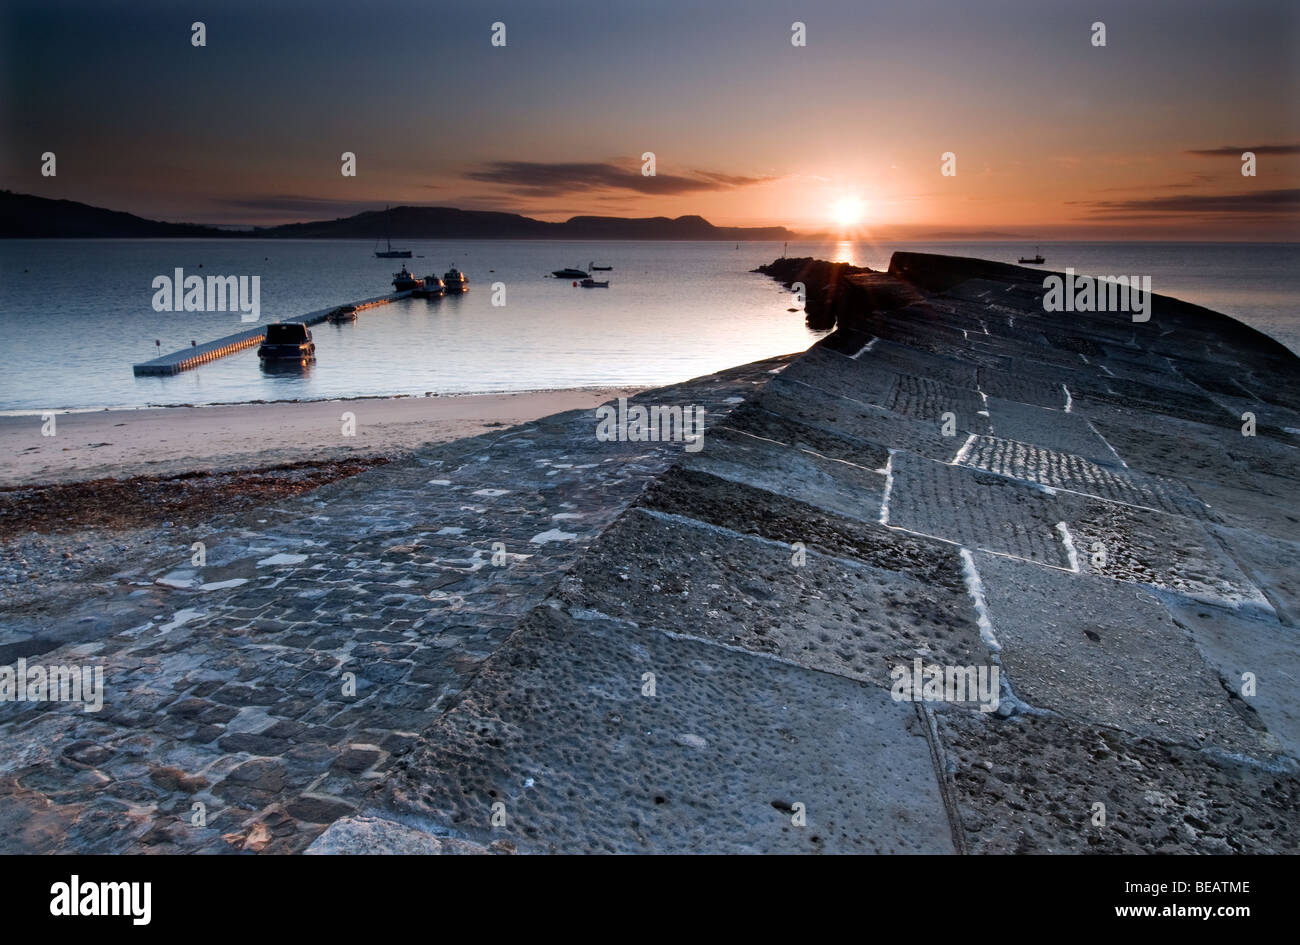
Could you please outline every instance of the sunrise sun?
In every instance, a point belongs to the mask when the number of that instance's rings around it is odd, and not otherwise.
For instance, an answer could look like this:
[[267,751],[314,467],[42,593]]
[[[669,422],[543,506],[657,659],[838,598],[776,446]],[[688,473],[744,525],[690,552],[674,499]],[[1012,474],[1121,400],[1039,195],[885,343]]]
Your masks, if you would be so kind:
[[864,207],[862,201],[855,197],[846,197],[837,201],[831,208],[831,216],[834,223],[843,228],[853,227],[862,223],[864,216]]

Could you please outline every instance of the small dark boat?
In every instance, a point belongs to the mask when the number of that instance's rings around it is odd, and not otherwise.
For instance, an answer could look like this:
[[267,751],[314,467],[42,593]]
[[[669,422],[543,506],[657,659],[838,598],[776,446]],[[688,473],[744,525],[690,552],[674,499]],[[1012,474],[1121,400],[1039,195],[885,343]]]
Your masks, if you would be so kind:
[[444,275],[442,280],[445,286],[445,291],[450,294],[463,293],[468,289],[469,281],[458,269],[453,266]]
[[1035,256],[1031,258],[1027,257],[1020,257],[1018,262],[1022,264],[1033,264],[1037,265],[1045,263],[1045,259],[1036,246],[1036,252]]
[[271,361],[309,361],[315,359],[315,348],[311,333],[303,323],[297,322],[275,323],[267,325],[263,341],[257,352],[260,359]]
[[428,275],[422,281],[422,285],[420,288],[413,290],[413,295],[426,298],[439,297],[445,293],[446,289],[443,280],[435,275]]
[[400,271],[394,274],[393,282],[392,283],[396,292],[400,292],[411,291],[420,288],[423,284],[421,280],[413,276],[403,265]]
[[582,279],[589,278],[589,273],[583,270],[574,268],[567,268],[559,270],[553,271],[553,275],[558,278],[575,279]]
[[610,271],[614,268],[611,266],[597,266],[593,263],[589,264],[589,269],[592,271]]
[[584,288],[605,288],[609,287],[609,281],[597,281],[590,278],[585,278],[578,283],[578,285]]

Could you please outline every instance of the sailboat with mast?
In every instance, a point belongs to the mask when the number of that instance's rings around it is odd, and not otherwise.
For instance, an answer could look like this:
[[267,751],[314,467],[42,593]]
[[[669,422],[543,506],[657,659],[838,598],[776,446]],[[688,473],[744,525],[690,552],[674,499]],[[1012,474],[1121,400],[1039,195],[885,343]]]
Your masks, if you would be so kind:
[[388,235],[388,220],[390,209],[386,204],[385,211],[385,226],[386,232],[385,239],[386,249],[382,251],[376,250],[374,255],[378,258],[412,258],[412,250],[394,249],[391,245],[391,240]]

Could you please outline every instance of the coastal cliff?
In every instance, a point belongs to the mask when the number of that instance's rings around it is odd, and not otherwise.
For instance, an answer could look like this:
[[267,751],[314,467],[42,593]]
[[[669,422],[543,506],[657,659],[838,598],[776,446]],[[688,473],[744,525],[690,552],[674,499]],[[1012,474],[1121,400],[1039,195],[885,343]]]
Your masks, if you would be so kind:
[[[812,260],[779,260],[768,271],[802,283],[838,327],[810,349],[636,395],[631,405],[706,410],[703,442],[599,440],[592,411],[573,411],[498,433],[435,447],[254,514],[211,522],[207,570],[181,573],[163,559],[136,563],[94,603],[72,600],[13,629],[27,658],[101,660],[108,678],[149,682],[117,694],[97,716],[63,707],[5,715],[0,830],[7,851],[606,852],[1289,853],[1300,828],[1300,579],[1300,361],[1282,346],[1219,313],[1156,297],[1149,316],[1045,312],[1042,271],[900,252],[884,274]],[[960,700],[911,684],[937,667],[991,682]],[[45,772],[52,763],[76,766],[85,779],[54,787]],[[208,805],[206,827],[183,821],[195,801]]]

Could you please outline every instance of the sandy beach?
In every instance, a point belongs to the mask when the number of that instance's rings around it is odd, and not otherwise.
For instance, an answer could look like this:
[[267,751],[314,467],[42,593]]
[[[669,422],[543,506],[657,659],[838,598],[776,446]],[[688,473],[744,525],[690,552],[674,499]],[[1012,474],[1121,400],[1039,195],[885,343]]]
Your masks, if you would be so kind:
[[[0,417],[0,447],[6,459],[0,472],[0,486],[64,483],[105,477],[166,476],[197,470],[214,471],[268,467],[288,463],[376,456],[396,456],[426,443],[453,440],[569,410],[591,408],[616,397],[632,394],[637,389],[593,388],[455,396],[380,398],[56,413],[54,436],[43,436],[41,416]],[[355,435],[344,435],[345,413],[355,415]]]

